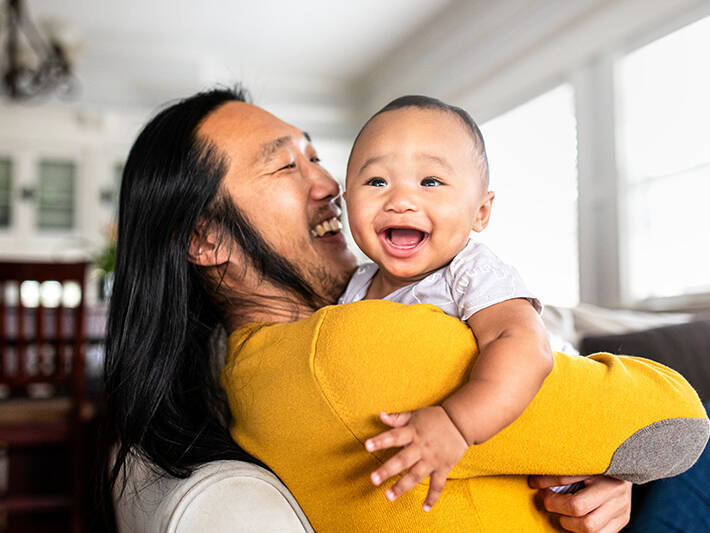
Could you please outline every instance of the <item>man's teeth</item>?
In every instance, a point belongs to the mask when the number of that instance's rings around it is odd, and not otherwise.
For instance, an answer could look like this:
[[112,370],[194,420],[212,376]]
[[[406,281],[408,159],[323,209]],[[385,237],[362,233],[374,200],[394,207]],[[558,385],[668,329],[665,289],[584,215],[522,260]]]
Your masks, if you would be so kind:
[[338,219],[334,217],[334,218],[327,220],[322,223],[318,224],[315,228],[311,230],[312,237],[319,237],[323,236],[326,232],[336,232],[340,231],[343,227],[341,223]]

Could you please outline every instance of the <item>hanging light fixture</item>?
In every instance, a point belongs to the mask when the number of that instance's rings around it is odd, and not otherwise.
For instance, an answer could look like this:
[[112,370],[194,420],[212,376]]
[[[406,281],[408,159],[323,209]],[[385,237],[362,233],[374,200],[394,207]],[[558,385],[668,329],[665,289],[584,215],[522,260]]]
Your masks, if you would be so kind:
[[58,32],[50,31],[44,37],[28,17],[24,0],[6,0],[4,14],[0,12],[0,43],[3,47],[0,56],[0,66],[2,77],[2,92],[14,100],[24,100],[40,95],[55,93],[70,95],[76,91],[77,83],[73,75],[70,57],[70,48]]

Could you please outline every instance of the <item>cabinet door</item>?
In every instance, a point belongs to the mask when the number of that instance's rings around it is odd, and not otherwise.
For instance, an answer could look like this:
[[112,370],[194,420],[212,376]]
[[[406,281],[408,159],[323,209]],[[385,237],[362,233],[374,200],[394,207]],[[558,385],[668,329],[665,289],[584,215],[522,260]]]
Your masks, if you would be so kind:
[[77,166],[73,161],[57,159],[41,159],[38,164],[35,220],[36,228],[41,231],[73,231],[76,226]]

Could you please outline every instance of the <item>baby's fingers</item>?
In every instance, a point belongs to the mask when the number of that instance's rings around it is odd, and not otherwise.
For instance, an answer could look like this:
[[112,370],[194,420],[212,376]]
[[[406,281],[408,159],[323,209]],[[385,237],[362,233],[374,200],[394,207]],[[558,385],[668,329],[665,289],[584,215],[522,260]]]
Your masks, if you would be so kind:
[[431,477],[429,489],[427,496],[423,505],[423,510],[429,512],[439,498],[445,485],[447,477],[446,473],[437,470],[431,474]]
[[394,427],[400,427],[404,426],[409,423],[412,416],[412,411],[407,411],[396,413],[388,413],[384,412],[380,412],[380,420],[387,425]]
[[411,428],[397,428],[387,431],[367,440],[364,445],[369,452],[394,447],[402,447],[412,443],[412,433]]
[[393,501],[400,496],[415,486],[427,477],[431,472],[430,468],[424,462],[420,461],[410,469],[408,473],[403,476],[389,489],[385,492],[387,499]]
[[379,468],[371,474],[371,479],[373,484],[377,485],[407,469],[419,461],[420,456],[418,450],[411,448],[405,448],[387,461]]

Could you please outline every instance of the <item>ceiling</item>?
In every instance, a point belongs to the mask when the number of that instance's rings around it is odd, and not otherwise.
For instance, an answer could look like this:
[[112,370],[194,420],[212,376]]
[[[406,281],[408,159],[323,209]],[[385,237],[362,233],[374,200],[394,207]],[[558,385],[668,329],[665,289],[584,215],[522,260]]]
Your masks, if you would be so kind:
[[244,81],[261,100],[273,101],[349,98],[348,89],[385,55],[457,0],[359,0],[355,2],[338,2],[331,0],[304,0],[297,2],[282,0],[245,1],[241,0],[121,0],[27,0],[30,16],[37,22],[50,18],[64,20],[82,38],[83,49],[77,63],[77,72],[82,84],[81,103],[123,107],[152,107],[165,100],[219,82]]

